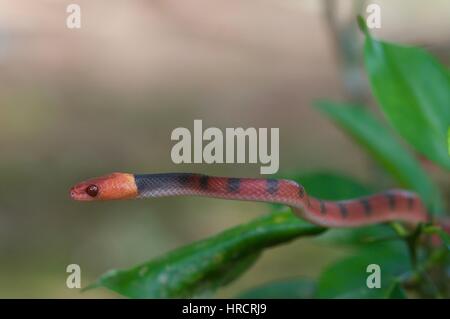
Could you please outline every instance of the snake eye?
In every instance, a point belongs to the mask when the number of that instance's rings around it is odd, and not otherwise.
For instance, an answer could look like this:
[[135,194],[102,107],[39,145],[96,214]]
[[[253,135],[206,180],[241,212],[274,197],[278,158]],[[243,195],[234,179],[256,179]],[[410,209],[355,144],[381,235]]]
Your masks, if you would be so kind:
[[86,193],[90,196],[93,197],[97,196],[98,192],[99,191],[98,186],[91,184],[93,185],[89,185],[86,189]]

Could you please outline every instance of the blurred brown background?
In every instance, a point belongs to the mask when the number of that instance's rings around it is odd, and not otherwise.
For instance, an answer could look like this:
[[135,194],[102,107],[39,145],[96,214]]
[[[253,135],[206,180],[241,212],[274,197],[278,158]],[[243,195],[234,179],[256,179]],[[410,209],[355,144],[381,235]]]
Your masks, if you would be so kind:
[[[361,1],[264,0],[260,1],[232,0],[147,1],[142,0],[0,1],[0,297],[116,297],[111,292],[99,289],[84,293],[66,288],[66,266],[74,262],[81,266],[83,287],[107,270],[132,266],[180,246],[269,212],[267,205],[206,199],[186,198],[104,203],[79,203],[68,200],[68,188],[77,181],[115,171],[142,173],[178,171],[192,171],[231,176],[258,176],[260,165],[174,165],[170,158],[170,131],[179,126],[192,128],[194,119],[202,119],[205,127],[280,127],[280,166],[282,171],[336,171],[370,184],[375,176],[364,153],[326,119],[312,108],[312,101],[322,98],[372,103],[360,61],[361,37],[356,29],[355,16],[364,5]],[[450,40],[450,1],[444,0],[425,2],[420,0],[366,1],[380,4],[382,9],[382,28],[373,32],[382,39],[424,46],[443,61],[448,61]],[[273,279],[294,276],[316,276],[321,268],[348,251],[301,240],[266,252],[253,268],[240,279],[221,291],[219,296],[232,296],[242,290]],[[66,29],[66,5],[78,3],[82,11],[82,29]]]

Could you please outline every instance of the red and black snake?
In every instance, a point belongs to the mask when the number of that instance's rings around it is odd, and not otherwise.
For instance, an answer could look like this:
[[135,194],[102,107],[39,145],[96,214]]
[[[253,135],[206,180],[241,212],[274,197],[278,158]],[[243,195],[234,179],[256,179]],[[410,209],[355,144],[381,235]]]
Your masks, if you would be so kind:
[[[394,189],[364,197],[339,201],[328,201],[317,199],[308,195],[304,187],[295,181],[283,179],[267,179],[216,177],[198,174],[184,173],[148,174],[143,175],[122,173],[114,173],[103,177],[95,178],[80,183],[71,188],[70,194],[72,199],[81,201],[148,198],[188,195],[210,197],[234,200],[256,201],[283,204],[291,207],[295,213],[304,219],[314,224],[326,227],[355,227],[391,221],[401,221],[412,225],[431,222],[431,216],[427,212],[426,208],[419,196],[412,192]],[[448,232],[450,227],[447,219],[436,222]]]

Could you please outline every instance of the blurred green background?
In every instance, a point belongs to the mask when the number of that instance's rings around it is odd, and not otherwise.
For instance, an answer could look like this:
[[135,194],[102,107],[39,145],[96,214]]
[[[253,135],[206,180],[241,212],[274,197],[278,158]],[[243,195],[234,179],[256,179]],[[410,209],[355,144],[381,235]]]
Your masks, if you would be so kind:
[[[170,158],[172,129],[180,126],[192,128],[194,119],[202,119],[205,127],[280,127],[280,167],[282,172],[333,171],[350,176],[369,185],[390,185],[356,145],[311,106],[313,101],[322,98],[373,103],[360,61],[361,35],[357,32],[354,16],[366,8],[362,1],[292,1],[268,0],[253,2],[240,0],[156,1],[76,1],[82,9],[82,29],[68,30],[65,25],[66,6],[75,1],[2,1],[0,10],[0,297],[58,297],[69,298],[117,297],[113,293],[100,289],[84,293],[66,288],[66,265],[73,263],[81,265],[83,287],[111,268],[125,268],[150,259],[175,248],[252,219],[269,211],[269,205],[198,198],[185,198],[79,204],[68,199],[68,190],[75,182],[114,171],[141,173],[184,171],[233,176],[258,176],[260,165],[174,165]],[[431,4],[418,0],[374,1],[382,7],[382,28],[372,33],[386,40],[423,46],[448,64],[450,48],[450,1],[436,0]],[[243,290],[274,279],[301,276],[315,277],[330,262],[346,254],[348,250],[307,240],[301,240],[267,251],[251,270],[238,280],[220,291],[219,296],[232,296]],[[449,184],[448,175],[432,167],[431,174],[441,184]]]

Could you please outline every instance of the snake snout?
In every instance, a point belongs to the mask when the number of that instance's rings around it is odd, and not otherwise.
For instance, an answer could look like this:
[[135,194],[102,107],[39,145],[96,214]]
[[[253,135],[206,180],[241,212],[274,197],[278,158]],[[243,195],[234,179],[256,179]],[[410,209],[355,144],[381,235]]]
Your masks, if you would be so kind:
[[72,187],[70,190],[70,198],[75,200],[76,198],[77,200],[77,194],[76,190]]
[[77,185],[71,188],[69,193],[72,200],[81,201],[89,200],[89,197],[84,190],[83,186]]
[[77,198],[77,193],[74,187],[73,186],[70,190],[70,198],[76,200]]

